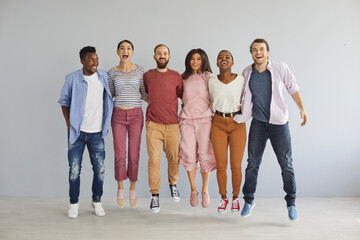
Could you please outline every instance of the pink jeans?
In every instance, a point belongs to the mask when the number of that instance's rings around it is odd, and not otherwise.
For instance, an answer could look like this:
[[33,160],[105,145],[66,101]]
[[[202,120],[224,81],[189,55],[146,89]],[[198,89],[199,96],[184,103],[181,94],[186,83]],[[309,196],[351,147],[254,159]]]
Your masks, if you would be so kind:
[[[142,108],[139,107],[127,110],[114,107],[111,123],[112,127],[115,158],[115,179],[118,181],[122,181],[128,178],[133,182],[137,182],[138,173],[139,157],[141,138],[141,134],[143,126],[143,120],[144,120]],[[126,169],[126,135],[128,132],[128,165]]]

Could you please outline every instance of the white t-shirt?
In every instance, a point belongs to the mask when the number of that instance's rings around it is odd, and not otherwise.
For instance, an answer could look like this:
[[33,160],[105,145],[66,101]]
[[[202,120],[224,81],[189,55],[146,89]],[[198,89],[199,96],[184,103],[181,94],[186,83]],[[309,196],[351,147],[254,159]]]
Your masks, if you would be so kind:
[[241,105],[241,98],[244,88],[244,77],[238,74],[236,78],[232,82],[225,84],[216,77],[210,78],[209,83],[209,88],[210,98],[212,105],[213,110],[216,110],[222,112],[236,112],[240,109],[237,108]]
[[102,131],[103,106],[103,95],[104,87],[100,81],[97,72],[90,76],[84,76],[86,81],[88,85],[86,100],[83,118],[82,123],[80,129],[81,131],[89,133],[93,133]]

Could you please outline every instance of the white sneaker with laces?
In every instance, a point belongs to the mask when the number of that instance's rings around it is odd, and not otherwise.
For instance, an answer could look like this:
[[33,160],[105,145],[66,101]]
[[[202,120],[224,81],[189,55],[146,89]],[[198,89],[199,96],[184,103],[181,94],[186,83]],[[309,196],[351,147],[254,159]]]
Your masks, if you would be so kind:
[[221,214],[226,212],[226,210],[229,200],[227,198],[223,199],[221,198],[217,211]]
[[95,214],[97,216],[101,217],[105,216],[105,212],[102,206],[102,203],[100,202],[92,202],[91,206],[94,208]]
[[158,213],[160,210],[159,197],[160,196],[156,195],[151,197],[150,210],[154,213]]
[[70,204],[69,207],[68,216],[70,219],[74,219],[78,217],[78,215],[79,203],[75,203],[77,204]]
[[170,186],[170,190],[172,199],[176,202],[179,202],[180,200],[180,194],[177,186],[176,184],[174,185],[168,185]]

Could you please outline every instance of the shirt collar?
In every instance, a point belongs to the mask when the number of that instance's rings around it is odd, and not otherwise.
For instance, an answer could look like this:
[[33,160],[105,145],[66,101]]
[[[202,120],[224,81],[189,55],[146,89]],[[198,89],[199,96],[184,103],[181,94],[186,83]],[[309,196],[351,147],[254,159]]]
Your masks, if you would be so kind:
[[272,61],[268,60],[268,63],[267,68],[269,71],[273,70],[273,65]]
[[[81,75],[80,79],[82,80],[80,81],[85,81],[85,76],[83,72],[83,68],[82,67],[79,71],[80,75]],[[101,77],[99,76],[104,76],[105,72],[103,71],[99,71],[99,69],[97,69],[97,73],[99,77],[100,82],[101,81]]]
[[[274,70],[273,69],[273,65],[272,61],[268,60],[268,63],[266,69],[270,71]],[[255,63],[254,63],[250,66],[252,66],[251,69],[252,72],[254,69]]]

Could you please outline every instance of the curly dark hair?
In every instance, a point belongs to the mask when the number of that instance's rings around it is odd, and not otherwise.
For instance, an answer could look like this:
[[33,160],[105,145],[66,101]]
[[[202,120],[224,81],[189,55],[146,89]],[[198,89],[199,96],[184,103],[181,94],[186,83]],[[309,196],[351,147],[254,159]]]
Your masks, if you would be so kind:
[[95,47],[89,46],[85,46],[87,47],[83,47],[80,51],[79,53],[81,61],[82,59],[83,61],[87,53],[96,53],[96,51]]

